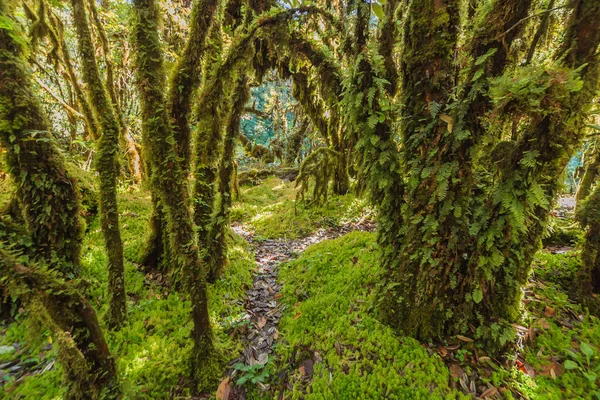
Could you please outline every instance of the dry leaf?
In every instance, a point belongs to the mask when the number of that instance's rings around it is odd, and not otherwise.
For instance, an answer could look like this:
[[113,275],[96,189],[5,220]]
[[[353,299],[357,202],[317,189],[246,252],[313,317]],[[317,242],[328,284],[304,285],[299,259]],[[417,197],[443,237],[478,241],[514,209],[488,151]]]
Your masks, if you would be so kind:
[[447,351],[446,347],[439,345],[441,346],[438,346],[437,350],[440,356],[444,358],[445,357],[446,357],[448,353],[448,349]]
[[462,377],[463,373],[464,373],[461,367],[457,364],[452,364],[449,369],[450,372],[452,377],[457,378],[458,378]]
[[548,322],[545,318],[542,318],[537,321],[537,322],[541,327],[542,329],[546,330],[550,328],[550,324]]
[[230,382],[230,378],[226,377],[219,385],[217,390],[216,393],[216,399],[219,400],[228,400],[231,390]]
[[494,387],[490,387],[492,388],[489,388],[482,393],[480,397],[484,398],[489,397],[495,396],[498,392],[497,388]]
[[473,342],[473,339],[471,339],[465,336],[461,335],[456,335],[456,338],[464,342]]
[[549,306],[546,306],[544,315],[547,317],[550,317],[555,316],[556,312],[555,309]]
[[260,330],[261,329],[266,325],[267,321],[268,320],[264,317],[260,317],[258,321],[257,326]]

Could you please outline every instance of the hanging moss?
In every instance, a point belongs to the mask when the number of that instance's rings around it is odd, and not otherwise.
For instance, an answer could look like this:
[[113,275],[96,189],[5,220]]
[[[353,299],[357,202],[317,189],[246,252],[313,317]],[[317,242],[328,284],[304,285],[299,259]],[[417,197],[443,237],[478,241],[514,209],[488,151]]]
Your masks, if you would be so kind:
[[95,117],[99,124],[101,134],[97,142],[97,150],[96,167],[99,177],[100,222],[108,258],[109,286],[110,306],[108,316],[109,325],[114,328],[120,328],[126,319],[126,301],[124,275],[123,246],[121,239],[117,198],[117,178],[119,174],[118,156],[119,152],[119,127],[114,108],[109,98],[105,87],[101,79],[96,59],[85,7],[83,0],[72,0],[73,19],[77,34],[77,38],[82,62],[83,77],[87,87],[89,103],[94,105],[94,111]]
[[310,122],[307,116],[302,115],[300,118],[300,122],[295,124],[293,131],[288,138],[285,144],[284,155],[284,160],[283,165],[289,167],[293,166],[298,158],[299,157],[303,142],[306,137],[309,130]]

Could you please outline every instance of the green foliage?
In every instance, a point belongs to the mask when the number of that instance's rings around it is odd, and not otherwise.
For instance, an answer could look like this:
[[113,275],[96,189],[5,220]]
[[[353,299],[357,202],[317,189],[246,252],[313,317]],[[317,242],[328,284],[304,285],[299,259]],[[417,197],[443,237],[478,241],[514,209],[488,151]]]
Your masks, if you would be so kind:
[[265,381],[265,379],[269,377],[269,373],[267,369],[264,364],[247,365],[240,363],[234,364],[234,369],[242,373],[240,377],[236,380],[236,385],[241,386],[250,381],[252,384],[261,383]]
[[365,199],[359,199],[351,194],[340,196],[331,196],[327,204],[319,205],[308,205],[295,202],[296,194],[293,182],[287,182],[271,176],[260,185],[253,187],[242,187],[239,199],[233,203],[231,214],[232,221],[247,223],[259,238],[295,238],[307,236],[321,228],[334,227],[346,222],[356,221],[372,213]]
[[[293,386],[290,399],[330,399],[353,398],[376,399],[384,398],[397,399],[410,398],[419,399],[467,398],[449,387],[449,372],[437,355],[430,356],[415,339],[397,336],[376,318],[374,289],[382,272],[374,234],[355,232],[340,238],[312,246],[297,259],[282,267],[279,278],[285,283],[283,301],[288,307],[280,323],[280,334],[285,340],[276,349],[282,366],[291,365],[290,380]],[[304,359],[318,359],[313,376],[306,383],[297,369]]]
[[[144,244],[144,234],[151,209],[150,195],[144,190],[120,193],[122,232],[125,249],[125,278],[129,311],[127,323],[119,332],[107,332],[107,341],[112,354],[116,355],[117,370],[125,399],[160,399],[168,397],[170,389],[177,388],[181,376],[189,373],[189,356],[192,349],[190,312],[192,307],[187,297],[164,286],[165,281],[152,279],[137,268],[135,262]],[[240,342],[229,334],[232,327],[231,322],[244,311],[242,304],[246,289],[252,282],[253,257],[244,239],[229,232],[226,236],[229,262],[221,278],[208,288],[210,319],[220,322],[213,326],[215,338],[215,351],[214,364],[207,368],[206,380],[213,382],[217,381],[226,367],[226,362],[237,356],[242,349]],[[98,218],[94,218],[90,225],[83,244],[82,275],[89,283],[89,294],[102,317],[108,310],[108,292],[106,260]],[[55,399],[62,395],[61,374],[54,370],[47,373],[27,377],[24,383],[14,386],[8,385],[3,390],[10,390],[16,398],[29,399]],[[40,348],[48,343],[48,333],[35,327],[40,325],[31,317],[23,317],[10,325],[1,344],[10,344],[25,341],[25,346],[21,358],[37,357]],[[48,392],[41,391],[45,385]],[[47,357],[54,356],[52,351]]]

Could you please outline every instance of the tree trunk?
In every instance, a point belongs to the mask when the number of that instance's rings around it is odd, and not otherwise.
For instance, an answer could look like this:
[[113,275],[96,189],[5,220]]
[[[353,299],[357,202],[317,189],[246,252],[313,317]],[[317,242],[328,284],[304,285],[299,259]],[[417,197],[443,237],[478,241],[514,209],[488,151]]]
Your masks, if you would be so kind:
[[578,208],[580,205],[590,194],[592,187],[596,180],[600,166],[600,152],[597,151],[594,155],[592,160],[588,164],[585,169],[585,171],[578,188],[576,196],[576,207]]
[[152,170],[150,174],[153,191],[159,195],[166,214],[169,242],[175,265],[175,269],[189,294],[192,307],[192,319],[193,323],[192,338],[194,342],[191,358],[192,377],[194,383],[193,392],[212,389],[215,382],[210,382],[202,375],[209,369],[213,349],[211,329],[207,302],[205,265],[200,258],[191,214],[187,182],[176,155],[173,144],[174,138],[163,92],[164,73],[161,49],[157,28],[157,9],[153,0],[134,0],[135,11],[132,24],[133,42],[137,54],[136,63],[137,82],[141,96],[143,124],[143,143],[148,152],[146,157]]
[[[32,296],[42,302],[42,315],[48,314],[52,323],[51,327],[60,344],[59,357],[69,388],[67,395],[69,399],[98,398],[115,398],[119,392],[114,363],[107,347],[94,310],[71,282],[63,282],[78,276],[81,241],[80,204],[75,181],[69,174],[65,160],[57,148],[49,132],[49,127],[40,105],[35,98],[19,38],[23,38],[17,23],[10,18],[5,0],[0,0],[0,15],[6,24],[0,30],[0,120],[5,121],[0,126],[0,141],[6,150],[7,165],[15,182],[20,182],[17,189],[26,225],[31,236],[38,262],[47,265],[52,272],[41,271],[20,265],[8,252],[0,249],[0,270],[9,283],[9,288],[14,287],[20,295]],[[78,361],[74,364],[67,354],[75,354]]]
[[[476,25],[467,41],[468,65],[457,75],[455,69],[459,1],[430,1],[411,9],[404,24],[404,45],[401,71],[402,103],[402,163],[389,166],[390,170],[407,166],[399,178],[374,163],[389,161],[395,144],[389,137],[389,121],[375,122],[373,127],[361,125],[362,149],[368,163],[364,168],[374,200],[381,203],[379,240],[383,247],[384,287],[382,294],[382,313],[391,325],[423,340],[457,334],[473,335],[485,342],[490,352],[500,351],[513,336],[512,325],[520,315],[521,288],[527,281],[533,256],[537,250],[549,210],[549,204],[558,191],[559,178],[572,152],[581,140],[581,120],[578,113],[592,98],[590,90],[556,86],[569,93],[562,98],[561,113],[548,117],[543,110],[529,109],[530,124],[517,141],[499,141],[482,123],[484,116],[495,107],[496,113],[512,117],[511,109],[492,104],[487,85],[505,72],[511,43],[522,34],[529,7],[528,1],[496,2],[480,10]],[[576,1],[564,46],[555,58],[567,53],[562,66],[573,70],[587,63],[582,72],[584,87],[595,87],[596,50],[600,37],[592,22],[600,17],[600,4],[587,0]],[[362,120],[378,116],[374,105]],[[494,177],[479,175],[479,167],[487,168]],[[369,89],[370,81],[362,77],[362,89]],[[464,80],[463,87],[456,87],[456,79]],[[493,147],[486,147],[486,140],[496,141]],[[395,207],[389,197],[400,197]],[[362,72],[373,74],[368,65]]]
[[101,132],[97,145],[96,168],[99,174],[100,220],[108,258],[109,286],[110,305],[107,318],[109,327],[119,329],[126,320],[126,296],[125,291],[123,249],[120,231],[119,217],[117,199],[117,178],[119,174],[118,156],[119,152],[119,127],[114,108],[108,96],[99,72],[87,17],[83,0],[72,0],[73,18],[77,33],[77,37],[82,64],[83,77],[87,87],[89,103],[94,105],[94,112]]
[[232,109],[227,124],[223,152],[220,162],[219,169],[219,203],[213,218],[209,234],[207,257],[210,265],[209,282],[215,282],[222,272],[227,259],[226,234],[226,230],[229,223],[229,213],[232,201],[231,194],[231,179],[234,172],[234,153],[236,140],[240,127],[240,121],[244,106],[248,101],[250,94],[247,79],[242,73],[233,92],[232,101]]
[[594,299],[594,294],[600,294],[600,185],[598,185],[590,196],[586,200],[583,204],[578,204],[577,216],[583,226],[586,230],[585,239],[583,244],[581,258],[582,264],[577,276],[577,280],[578,292],[582,302],[589,307],[590,311],[595,314],[600,314],[600,299]]

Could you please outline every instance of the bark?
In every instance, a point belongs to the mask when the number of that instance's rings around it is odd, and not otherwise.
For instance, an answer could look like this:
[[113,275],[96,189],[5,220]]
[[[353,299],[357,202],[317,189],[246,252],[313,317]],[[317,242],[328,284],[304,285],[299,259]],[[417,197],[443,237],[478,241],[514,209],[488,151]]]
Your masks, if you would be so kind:
[[[72,400],[95,399],[109,399],[118,398],[119,390],[115,364],[109,350],[95,312],[74,281],[68,282],[37,266],[33,267],[22,265],[5,250],[0,249],[0,270],[9,283],[9,290],[13,290],[30,305],[31,309],[38,311],[57,339],[59,345],[58,358],[63,370],[66,385],[68,389],[66,399]],[[36,310],[36,304],[42,305],[40,310]]]
[[108,96],[100,75],[83,0],[72,0],[73,19],[77,34],[78,45],[82,63],[83,77],[87,87],[89,103],[94,105],[94,113],[99,124],[100,132],[100,137],[97,142],[97,153],[96,166],[99,176],[100,223],[104,238],[108,259],[109,285],[110,306],[107,318],[110,327],[118,329],[122,326],[126,318],[126,296],[125,291],[123,249],[120,231],[119,217],[117,199],[117,178],[119,174],[118,156],[119,152],[119,126],[113,105]]
[[576,205],[577,207],[590,195],[592,187],[596,181],[600,167],[600,152],[596,152],[593,159],[589,162],[585,169],[584,174],[579,185],[576,196]]
[[219,169],[219,181],[218,185],[219,201],[212,222],[209,234],[209,243],[207,255],[210,267],[209,282],[215,282],[222,272],[225,266],[227,258],[226,235],[226,229],[229,223],[229,214],[232,201],[231,194],[231,181],[234,171],[234,153],[236,141],[240,127],[240,122],[243,112],[243,108],[249,99],[250,95],[247,77],[241,76],[238,81],[232,97],[232,108],[227,122],[223,152],[220,162]]
[[189,119],[191,111],[191,100],[192,94],[200,84],[201,78],[200,72],[201,68],[201,61],[206,47],[205,43],[218,2],[217,0],[196,0],[192,10],[190,35],[182,56],[177,63],[170,78],[170,83],[168,97],[169,114],[174,124],[175,144],[176,153],[181,160],[181,169],[187,175],[190,167],[191,151],[191,133]]
[[[75,180],[70,176],[64,159],[50,135],[47,121],[32,89],[32,81],[23,58],[23,50],[16,38],[22,37],[17,24],[10,17],[5,0],[0,0],[0,14],[5,22],[12,22],[0,28],[0,119],[6,123],[0,125],[0,140],[6,151],[7,166],[15,182],[20,182],[17,188],[23,215],[37,255],[35,268],[21,265],[5,250],[0,249],[0,269],[10,288],[20,294],[27,293],[42,302],[42,310],[59,329],[52,329],[59,340],[59,356],[69,388],[67,399],[100,398],[112,398],[118,395],[118,386],[114,364],[107,347],[94,310],[80,293],[78,288],[66,281],[78,275],[81,240],[80,206]],[[66,354],[77,354],[77,361],[73,362]],[[45,265],[48,269],[42,270],[38,265]]]
[[175,265],[175,269],[189,294],[192,307],[192,319],[193,323],[192,336],[194,343],[191,360],[192,376],[194,384],[193,392],[202,391],[212,386],[215,382],[207,382],[203,376],[203,369],[210,360],[213,349],[211,329],[207,301],[205,265],[200,258],[191,213],[186,179],[177,158],[173,144],[174,138],[163,92],[164,72],[161,49],[157,28],[157,11],[155,3],[151,0],[134,0],[135,9],[132,28],[133,34],[133,44],[137,55],[136,64],[137,83],[141,95],[143,126],[143,143],[148,152],[148,164],[152,169],[150,176],[154,192],[158,194],[166,214],[170,247]]

